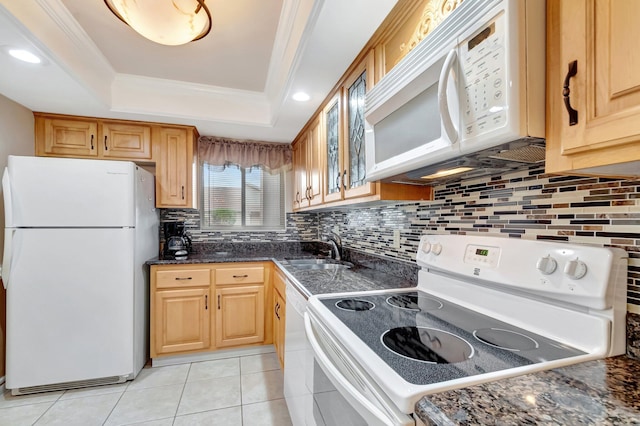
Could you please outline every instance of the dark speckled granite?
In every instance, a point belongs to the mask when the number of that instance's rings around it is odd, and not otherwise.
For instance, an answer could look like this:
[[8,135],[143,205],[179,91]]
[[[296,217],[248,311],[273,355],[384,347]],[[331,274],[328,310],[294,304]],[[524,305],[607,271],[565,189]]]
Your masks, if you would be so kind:
[[640,362],[624,356],[619,356],[493,382],[426,396],[416,404],[416,413],[426,425],[540,425],[605,425],[640,424]]
[[[351,269],[331,270],[301,270],[278,262],[287,258],[315,257],[326,254],[331,246],[322,242],[276,242],[274,243],[232,243],[198,244],[186,260],[155,258],[145,262],[149,265],[241,262],[260,261],[275,261],[301,292],[307,296],[315,294],[349,292],[395,288],[415,287],[417,280],[417,267],[407,262],[400,262],[345,249],[345,254],[355,266]],[[357,264],[361,259],[364,264]]]

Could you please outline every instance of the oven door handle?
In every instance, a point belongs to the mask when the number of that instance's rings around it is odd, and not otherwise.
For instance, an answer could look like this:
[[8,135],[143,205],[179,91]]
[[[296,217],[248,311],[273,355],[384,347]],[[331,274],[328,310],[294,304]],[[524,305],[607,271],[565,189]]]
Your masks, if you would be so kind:
[[[367,421],[369,425],[401,426],[408,425],[415,425],[415,421],[409,416],[405,414],[401,417],[392,413],[386,414],[378,407],[370,401],[359,391],[350,382],[333,364],[322,348],[322,347],[315,335],[309,314],[305,311],[304,316],[305,330],[316,360],[330,380],[339,391],[342,390],[348,394],[348,396],[341,392],[345,398],[354,400],[368,412]],[[372,423],[372,415],[377,423]],[[361,415],[364,414],[358,410]]]

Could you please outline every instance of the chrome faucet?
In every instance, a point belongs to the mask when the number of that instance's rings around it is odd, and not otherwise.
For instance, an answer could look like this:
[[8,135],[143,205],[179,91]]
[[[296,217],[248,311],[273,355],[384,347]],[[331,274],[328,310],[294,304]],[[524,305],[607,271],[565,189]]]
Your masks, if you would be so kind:
[[341,237],[336,233],[331,231],[328,235],[325,236],[326,241],[330,243],[332,247],[332,252],[335,251],[335,259],[341,262],[342,258],[342,244]]

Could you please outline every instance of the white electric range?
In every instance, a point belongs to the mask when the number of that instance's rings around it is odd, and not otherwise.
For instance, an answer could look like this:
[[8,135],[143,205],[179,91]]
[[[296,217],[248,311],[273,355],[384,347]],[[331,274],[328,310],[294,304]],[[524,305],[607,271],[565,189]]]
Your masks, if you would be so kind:
[[338,391],[362,418],[363,425],[412,425],[421,423],[413,415],[415,403],[424,395],[522,374],[625,353],[627,255],[624,250],[553,242],[479,236],[425,235],[421,239],[416,262],[421,266],[417,287],[412,289],[320,295],[310,297],[305,316],[305,329],[317,363]]

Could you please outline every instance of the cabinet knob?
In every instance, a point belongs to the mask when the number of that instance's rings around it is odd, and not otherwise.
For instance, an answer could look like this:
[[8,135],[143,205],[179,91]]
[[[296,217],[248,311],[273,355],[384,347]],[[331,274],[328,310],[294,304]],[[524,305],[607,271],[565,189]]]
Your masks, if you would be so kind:
[[107,139],[107,135],[105,135],[104,138],[104,148],[106,152],[108,150]]
[[185,185],[181,186],[181,197],[183,201],[185,199],[185,195],[184,186]]
[[208,310],[208,295],[205,295],[205,310]]
[[91,147],[91,150],[94,150],[94,136],[92,133],[90,142],[91,146],[90,144]]
[[222,296],[218,295],[217,300],[217,307],[219,311],[221,308],[221,297]]

